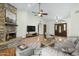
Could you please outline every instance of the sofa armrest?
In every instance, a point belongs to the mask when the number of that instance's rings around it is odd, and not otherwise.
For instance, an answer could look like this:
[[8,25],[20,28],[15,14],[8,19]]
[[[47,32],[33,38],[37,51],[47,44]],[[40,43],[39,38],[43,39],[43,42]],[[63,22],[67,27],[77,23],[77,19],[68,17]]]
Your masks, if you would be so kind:
[[19,55],[22,56],[30,56],[34,54],[34,49],[32,48],[28,48],[24,50],[19,52]]

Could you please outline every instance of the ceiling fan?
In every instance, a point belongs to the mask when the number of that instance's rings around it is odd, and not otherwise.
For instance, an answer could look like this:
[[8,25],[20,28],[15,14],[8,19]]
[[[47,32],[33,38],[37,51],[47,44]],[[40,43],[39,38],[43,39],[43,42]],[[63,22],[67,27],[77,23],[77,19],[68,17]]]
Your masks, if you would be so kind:
[[39,11],[37,12],[33,12],[33,11],[31,12],[35,14],[35,16],[38,16],[43,17],[43,15],[48,15],[48,13],[46,13],[43,11],[44,10],[40,8],[40,5],[42,4],[38,3],[39,7]]

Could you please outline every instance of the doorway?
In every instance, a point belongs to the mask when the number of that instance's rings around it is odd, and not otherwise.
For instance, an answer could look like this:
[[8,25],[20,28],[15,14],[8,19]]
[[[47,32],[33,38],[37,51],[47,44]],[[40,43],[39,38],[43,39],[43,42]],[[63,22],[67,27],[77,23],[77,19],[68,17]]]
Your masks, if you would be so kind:
[[56,36],[60,36],[67,37],[67,23],[62,23],[58,24],[55,24],[55,26],[54,31],[55,29],[55,34]]
[[43,26],[43,34],[45,39],[46,37],[46,32],[47,30],[46,29],[47,27],[45,23]]

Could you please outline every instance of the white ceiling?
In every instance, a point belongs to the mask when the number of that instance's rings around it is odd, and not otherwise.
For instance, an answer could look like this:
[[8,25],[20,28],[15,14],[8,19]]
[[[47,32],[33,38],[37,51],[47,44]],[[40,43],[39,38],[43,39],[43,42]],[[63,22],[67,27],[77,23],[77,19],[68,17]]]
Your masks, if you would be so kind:
[[[43,17],[43,19],[58,19],[56,18],[57,16],[63,19],[68,17],[69,15],[70,17],[70,12],[74,5],[74,3],[42,3],[41,5],[41,9],[43,9],[45,13],[46,11],[48,14],[48,15]],[[34,11],[38,11],[38,4],[30,3],[10,3],[13,5],[17,8],[22,9],[26,9],[30,11],[30,12]]]

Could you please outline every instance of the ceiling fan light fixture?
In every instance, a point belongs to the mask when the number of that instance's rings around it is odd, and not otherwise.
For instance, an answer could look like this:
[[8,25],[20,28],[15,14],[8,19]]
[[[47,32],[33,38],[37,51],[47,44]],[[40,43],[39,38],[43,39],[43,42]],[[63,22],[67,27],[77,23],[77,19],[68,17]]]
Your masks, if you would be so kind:
[[41,16],[40,12],[38,15],[39,16]]

